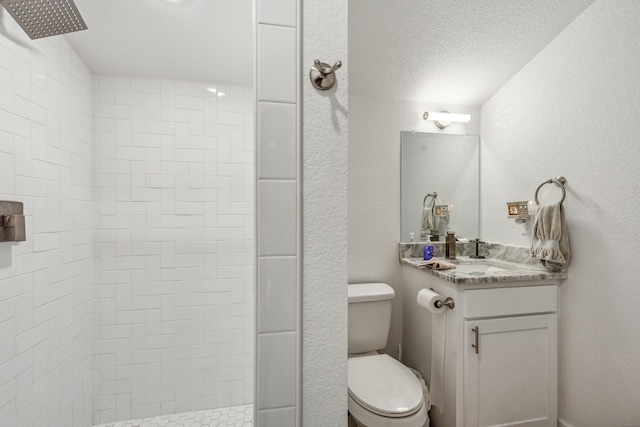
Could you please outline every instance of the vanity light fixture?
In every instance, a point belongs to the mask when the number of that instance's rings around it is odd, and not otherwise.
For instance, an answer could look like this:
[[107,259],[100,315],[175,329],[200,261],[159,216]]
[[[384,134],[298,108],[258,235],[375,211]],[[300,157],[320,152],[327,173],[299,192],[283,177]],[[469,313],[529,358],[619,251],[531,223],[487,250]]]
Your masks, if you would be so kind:
[[456,114],[450,113],[446,111],[438,112],[434,112],[426,111],[423,115],[423,120],[429,120],[434,121],[434,123],[438,128],[443,129],[449,126],[452,122],[461,123],[469,123],[471,119],[471,114]]

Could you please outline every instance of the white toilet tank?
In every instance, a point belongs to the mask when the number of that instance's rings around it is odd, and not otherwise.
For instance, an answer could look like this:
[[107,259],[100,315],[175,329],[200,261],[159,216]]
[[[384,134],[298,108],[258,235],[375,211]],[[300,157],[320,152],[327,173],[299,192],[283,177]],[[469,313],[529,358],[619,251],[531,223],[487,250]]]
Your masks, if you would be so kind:
[[386,347],[390,326],[392,303],[395,294],[393,288],[383,283],[365,283],[361,284],[348,284],[348,354],[362,353],[380,350]]

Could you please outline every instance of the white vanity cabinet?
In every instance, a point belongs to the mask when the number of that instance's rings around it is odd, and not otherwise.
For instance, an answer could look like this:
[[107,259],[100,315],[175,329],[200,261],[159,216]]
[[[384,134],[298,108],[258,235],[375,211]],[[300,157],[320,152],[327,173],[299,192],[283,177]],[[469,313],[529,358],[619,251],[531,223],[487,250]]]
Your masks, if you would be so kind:
[[490,426],[508,426],[555,427],[557,423],[557,343],[556,285],[472,290],[464,291],[461,296],[464,302],[463,313],[463,414],[465,427]]
[[428,382],[430,378],[432,316],[441,316],[445,314],[433,314],[416,303],[416,296],[420,289],[431,288],[441,295],[455,299],[455,307],[447,312],[444,382],[444,409],[442,414],[435,407],[429,412],[432,427],[479,427],[498,426],[557,427],[557,302],[558,280],[504,280],[477,282],[456,279],[459,283],[453,283],[409,265],[403,265],[403,346],[405,363],[419,370]]

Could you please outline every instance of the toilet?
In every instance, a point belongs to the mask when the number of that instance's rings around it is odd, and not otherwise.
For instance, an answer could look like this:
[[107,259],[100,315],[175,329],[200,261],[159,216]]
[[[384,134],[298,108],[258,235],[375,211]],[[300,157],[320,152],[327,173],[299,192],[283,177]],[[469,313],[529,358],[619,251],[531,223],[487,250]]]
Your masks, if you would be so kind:
[[410,369],[390,356],[377,352],[386,347],[390,325],[392,301],[395,295],[394,291],[389,285],[382,283],[348,284],[348,410],[358,427],[421,427],[428,425],[427,406],[421,382]]

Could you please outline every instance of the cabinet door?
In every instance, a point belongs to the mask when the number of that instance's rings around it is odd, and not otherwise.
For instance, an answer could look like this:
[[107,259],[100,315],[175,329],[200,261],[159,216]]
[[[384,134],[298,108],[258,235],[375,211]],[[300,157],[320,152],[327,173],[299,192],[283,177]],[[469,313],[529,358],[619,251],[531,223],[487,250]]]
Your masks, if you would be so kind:
[[469,427],[502,426],[557,427],[557,314],[549,314],[492,319],[464,321],[464,426]]

